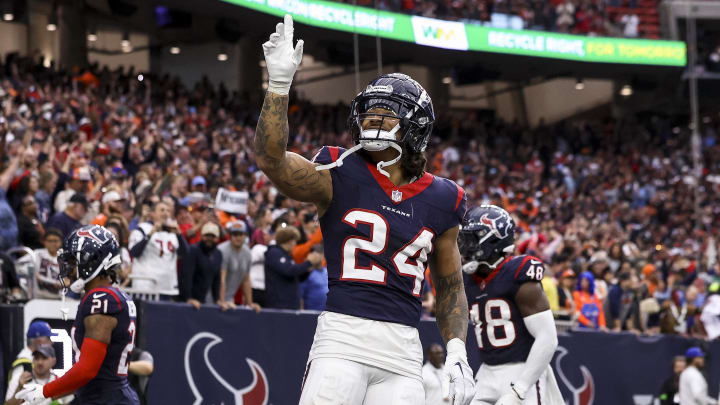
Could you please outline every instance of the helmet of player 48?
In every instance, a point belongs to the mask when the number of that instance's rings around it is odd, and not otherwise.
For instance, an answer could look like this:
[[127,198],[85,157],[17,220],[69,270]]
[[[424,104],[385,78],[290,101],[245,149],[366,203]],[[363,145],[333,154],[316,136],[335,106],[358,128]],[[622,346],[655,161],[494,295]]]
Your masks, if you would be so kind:
[[[496,268],[506,256],[514,251],[515,225],[514,221],[508,212],[501,208],[494,205],[482,205],[471,210],[465,215],[458,238],[458,246],[463,259],[467,263],[483,264],[492,269]],[[472,274],[478,266],[463,266],[464,271]]]

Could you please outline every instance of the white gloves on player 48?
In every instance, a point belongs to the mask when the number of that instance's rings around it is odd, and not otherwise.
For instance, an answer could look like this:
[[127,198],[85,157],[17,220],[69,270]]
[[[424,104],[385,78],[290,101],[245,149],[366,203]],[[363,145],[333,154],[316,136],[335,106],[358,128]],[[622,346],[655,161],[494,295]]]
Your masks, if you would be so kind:
[[447,343],[447,355],[444,370],[444,377],[442,389],[445,397],[450,399],[450,403],[454,405],[469,405],[475,394],[474,380],[472,370],[468,364],[465,343],[458,338],[454,338]]
[[277,94],[287,95],[295,73],[302,60],[303,46],[303,41],[299,40],[294,48],[293,45],[293,38],[294,30],[292,17],[288,13],[284,18],[284,22],[276,25],[276,31],[270,35],[269,40],[262,45],[264,53],[269,77],[268,90]]
[[24,400],[23,405],[34,405],[39,403],[46,399],[43,393],[43,385],[30,383],[31,384],[25,384],[23,389],[15,394],[15,398],[17,399]]

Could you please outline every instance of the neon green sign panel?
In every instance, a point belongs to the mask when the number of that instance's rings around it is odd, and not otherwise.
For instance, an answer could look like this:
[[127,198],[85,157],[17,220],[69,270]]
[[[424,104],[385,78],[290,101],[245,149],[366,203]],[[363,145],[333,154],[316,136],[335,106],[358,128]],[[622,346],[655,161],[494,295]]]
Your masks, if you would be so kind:
[[686,66],[686,47],[684,42],[655,40],[625,39],[602,37],[592,37],[535,31],[498,29],[478,25],[420,17],[321,0],[222,0],[236,5],[279,16],[289,13],[298,22],[323,28],[386,38],[441,48],[499,53],[590,62],[655,65],[664,66]]

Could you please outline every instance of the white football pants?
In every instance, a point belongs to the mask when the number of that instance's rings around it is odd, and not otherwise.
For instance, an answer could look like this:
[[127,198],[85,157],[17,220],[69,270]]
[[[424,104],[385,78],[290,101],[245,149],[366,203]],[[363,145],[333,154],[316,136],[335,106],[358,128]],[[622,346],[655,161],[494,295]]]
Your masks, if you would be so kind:
[[[524,367],[524,363],[513,363],[493,366],[482,364],[476,375],[476,392],[471,405],[494,405],[501,396],[510,391],[511,387],[511,382],[520,375]],[[554,376],[547,373],[552,373],[552,370],[549,366],[548,369],[542,373],[539,379],[535,384],[531,385],[525,395],[525,399],[522,405],[564,405],[562,398]]]
[[333,358],[317,358],[308,363],[299,405],[420,405],[424,403],[424,388],[422,382],[416,379],[391,372],[349,360]]

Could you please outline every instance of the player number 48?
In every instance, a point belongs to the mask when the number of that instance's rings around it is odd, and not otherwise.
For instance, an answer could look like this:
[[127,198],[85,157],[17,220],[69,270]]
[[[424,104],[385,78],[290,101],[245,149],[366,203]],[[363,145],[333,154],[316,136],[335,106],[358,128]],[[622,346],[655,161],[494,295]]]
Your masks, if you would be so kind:
[[534,264],[535,260],[531,260],[531,264],[526,272],[527,277],[532,280],[541,281],[543,277],[544,268],[540,262],[535,263]]
[[477,302],[471,307],[470,315],[475,331],[477,343],[479,348],[484,348],[483,337],[483,331],[487,335],[487,339],[491,346],[495,348],[501,348],[509,346],[515,341],[516,335],[516,330],[515,325],[512,319],[512,314],[508,302],[503,299],[490,299],[485,303],[484,310],[484,315],[485,323],[483,323],[480,311],[480,306]]

